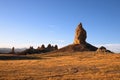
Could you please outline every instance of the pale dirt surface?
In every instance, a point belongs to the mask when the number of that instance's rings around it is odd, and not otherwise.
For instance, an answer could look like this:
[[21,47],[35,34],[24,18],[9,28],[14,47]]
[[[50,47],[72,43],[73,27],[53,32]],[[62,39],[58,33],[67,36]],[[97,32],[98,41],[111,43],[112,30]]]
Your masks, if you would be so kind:
[[[36,57],[38,58],[36,59],[24,59],[24,58],[20,60],[18,59],[0,59],[0,80],[120,80],[120,54],[111,54],[88,52],[77,52],[75,53],[59,53],[40,55],[42,54],[31,55],[29,56]],[[0,55],[0,57],[2,56],[4,55]]]

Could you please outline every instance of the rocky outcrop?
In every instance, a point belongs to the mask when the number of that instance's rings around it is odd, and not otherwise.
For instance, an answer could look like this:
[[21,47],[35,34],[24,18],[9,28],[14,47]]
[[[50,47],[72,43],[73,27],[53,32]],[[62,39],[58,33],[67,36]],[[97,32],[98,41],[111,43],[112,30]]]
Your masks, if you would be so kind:
[[75,36],[73,44],[71,44],[62,48],[57,51],[60,52],[65,52],[65,51],[69,52],[82,51],[96,51],[97,49],[98,48],[86,42],[87,34],[86,30],[83,28],[82,23],[80,23],[77,27],[75,31]]
[[57,45],[53,46],[50,44],[49,43],[46,49],[46,51],[53,51],[58,49],[58,46]]
[[15,48],[13,46],[11,52],[14,53],[15,53]]
[[100,52],[105,52],[114,53],[112,52],[109,50],[108,50],[103,46],[102,46],[95,51],[99,53],[99,52],[102,53]]
[[60,52],[74,52],[81,51],[79,52],[86,51],[96,51],[97,49],[98,48],[88,43],[84,44],[71,44],[62,48],[57,51]]
[[43,43],[40,48],[40,50],[44,50],[45,49],[45,45]]
[[56,44],[54,48],[56,49],[54,50],[58,50],[58,46]]
[[99,52],[106,52],[107,49],[104,47],[102,46],[95,51]]
[[86,44],[87,33],[86,32],[82,26],[82,23],[80,23],[77,27],[75,33],[74,44]]
[[9,53],[10,54],[15,54],[15,48],[13,46],[11,50]]
[[45,45],[43,43],[40,48],[39,45],[37,49],[34,49],[31,45],[29,49],[27,49],[20,53],[18,54],[29,54],[40,53],[44,53],[53,51],[58,50],[58,46],[57,45],[53,46],[50,44],[49,43],[47,47],[43,46]]

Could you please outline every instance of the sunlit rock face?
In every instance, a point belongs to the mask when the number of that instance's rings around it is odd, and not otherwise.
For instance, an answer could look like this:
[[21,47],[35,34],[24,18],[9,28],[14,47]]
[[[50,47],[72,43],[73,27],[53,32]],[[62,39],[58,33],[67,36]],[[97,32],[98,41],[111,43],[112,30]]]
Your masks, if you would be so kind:
[[96,51],[97,49],[98,48],[86,42],[87,34],[86,30],[83,28],[82,23],[80,23],[77,27],[75,31],[75,35],[73,43],[68,45],[64,47],[59,49],[57,52],[66,52],[64,51],[69,52],[83,51]]
[[61,48],[56,51],[57,52],[75,52],[79,51],[77,52],[88,51],[95,51],[99,52],[100,51],[112,53],[109,49],[108,51],[105,47],[102,47],[99,49],[96,47],[87,42],[86,43],[87,33],[86,31],[83,27],[81,22],[77,27],[75,31],[75,35],[74,42],[73,43]]
[[80,23],[77,27],[75,33],[74,44],[86,44],[87,33],[86,32],[82,26],[82,23]]

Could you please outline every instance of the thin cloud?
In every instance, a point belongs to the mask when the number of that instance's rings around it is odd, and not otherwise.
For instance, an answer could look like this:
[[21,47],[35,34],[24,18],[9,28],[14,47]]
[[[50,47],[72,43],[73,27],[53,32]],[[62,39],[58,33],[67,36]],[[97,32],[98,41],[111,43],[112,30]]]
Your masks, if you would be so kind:
[[56,42],[61,43],[65,43],[65,40],[56,40]]

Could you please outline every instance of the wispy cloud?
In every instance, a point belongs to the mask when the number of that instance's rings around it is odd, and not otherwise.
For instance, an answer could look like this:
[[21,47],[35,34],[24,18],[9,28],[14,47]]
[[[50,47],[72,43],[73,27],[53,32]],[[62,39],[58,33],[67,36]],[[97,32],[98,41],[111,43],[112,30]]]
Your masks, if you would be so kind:
[[66,41],[64,40],[56,40],[56,42],[60,43],[64,43]]
[[94,46],[101,47],[99,46],[104,46],[108,49],[114,52],[119,53],[120,53],[120,44],[98,44],[100,45],[96,45]]

